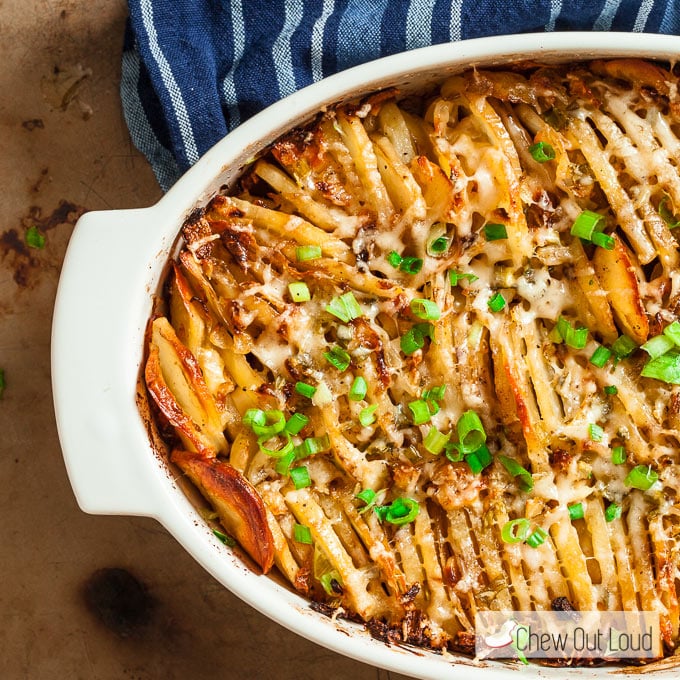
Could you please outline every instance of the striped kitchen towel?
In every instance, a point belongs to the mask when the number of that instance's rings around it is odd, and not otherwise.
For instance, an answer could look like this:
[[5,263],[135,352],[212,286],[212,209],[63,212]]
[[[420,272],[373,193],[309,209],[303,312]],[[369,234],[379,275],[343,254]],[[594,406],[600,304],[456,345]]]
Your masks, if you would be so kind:
[[121,90],[124,113],[134,143],[148,158],[164,191],[229,130],[274,101],[326,76],[374,58],[424,46],[490,35],[560,30],[629,31],[680,34],[680,4],[673,0],[129,0],[129,19],[123,55]]

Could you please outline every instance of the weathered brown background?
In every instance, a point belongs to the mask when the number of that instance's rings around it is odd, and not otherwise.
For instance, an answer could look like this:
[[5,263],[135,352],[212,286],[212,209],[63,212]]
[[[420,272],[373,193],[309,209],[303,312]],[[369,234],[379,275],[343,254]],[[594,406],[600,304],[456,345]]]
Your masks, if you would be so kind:
[[[251,610],[206,574],[156,522],[147,519],[87,516],[78,509],[66,476],[54,422],[50,384],[50,328],[54,297],[61,263],[74,222],[84,210],[146,206],[161,194],[147,163],[131,145],[122,117],[118,88],[120,57],[126,9],[124,0],[0,0],[0,363],[7,383],[0,405],[0,679],[109,680],[250,678],[386,680],[390,674],[330,653],[290,633]],[[44,250],[27,249],[23,233],[34,224],[47,236]]]

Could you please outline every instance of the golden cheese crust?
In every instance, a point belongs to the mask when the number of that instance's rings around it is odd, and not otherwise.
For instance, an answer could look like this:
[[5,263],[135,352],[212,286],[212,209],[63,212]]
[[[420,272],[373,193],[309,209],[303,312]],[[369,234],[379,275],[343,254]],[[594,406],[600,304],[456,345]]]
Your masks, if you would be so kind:
[[499,71],[472,71],[452,77],[419,98],[388,93],[322,113],[312,124],[281,139],[248,168],[235,191],[215,197],[183,227],[184,248],[171,269],[163,313],[152,321],[145,374],[150,395],[175,432],[173,461],[194,481],[236,538],[265,572],[274,564],[294,588],[326,607],[367,623],[383,639],[439,648],[471,650],[476,612],[489,609],[548,610],[565,601],[578,610],[658,610],[664,654],[672,654],[678,641],[678,519],[680,391],[680,282],[677,227],[680,223],[680,113],[676,77],[662,65],[629,59]]

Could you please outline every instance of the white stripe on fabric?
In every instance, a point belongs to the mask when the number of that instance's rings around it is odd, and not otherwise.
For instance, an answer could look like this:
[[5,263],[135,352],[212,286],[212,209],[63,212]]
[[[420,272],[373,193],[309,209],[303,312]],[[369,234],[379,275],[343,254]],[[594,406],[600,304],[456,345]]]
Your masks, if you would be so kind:
[[233,53],[231,66],[223,80],[222,89],[227,111],[227,126],[229,130],[232,130],[240,124],[241,120],[239,105],[239,101],[236,90],[235,81],[235,76],[236,70],[243,58],[245,46],[245,32],[241,0],[231,0],[230,5],[231,21],[233,40]]
[[462,34],[462,8],[463,0],[454,0],[451,7],[450,30],[450,37],[451,41],[457,41],[461,40]]
[[297,89],[292,59],[290,39],[302,20],[304,8],[304,0],[288,0],[284,3],[285,11],[284,24],[272,47],[272,55],[279,91],[279,95],[283,97],[292,93]]
[[[388,0],[349,0],[339,22],[337,38],[337,66],[339,71],[356,64],[359,56],[364,61],[369,61],[381,56],[381,23],[387,7]],[[361,24],[357,24],[357,17],[366,17]]]
[[324,44],[323,39],[325,26],[329,17],[334,9],[334,0],[324,0],[322,12],[318,19],[314,23],[311,36],[311,68],[313,81],[316,82],[323,78],[323,60]]
[[562,0],[551,0],[550,18],[548,23],[545,27],[545,31],[551,32],[555,30],[556,21],[561,11],[562,7]]
[[593,30],[600,31],[608,31],[610,30],[615,16],[620,6],[621,0],[606,0],[605,4],[598,18],[593,25]]
[[405,43],[406,50],[412,49],[429,45],[432,39],[432,21],[434,6],[434,0],[430,0],[423,2],[420,0],[412,0],[409,4],[406,20]]
[[141,67],[139,54],[135,51],[125,51],[122,56],[120,89],[124,116],[133,142],[142,154],[149,160],[157,180],[163,191],[167,191],[179,177],[181,173],[173,156],[158,140],[150,124],[139,96],[138,85]]
[[632,30],[635,32],[642,32],[644,31],[650,14],[654,5],[654,0],[643,0],[640,7],[635,23]]
[[149,47],[152,55],[159,69],[163,83],[171,99],[186,153],[187,161],[192,164],[198,160],[199,156],[190,119],[179,87],[175,79],[171,68],[159,44],[154,21],[151,0],[141,0],[140,4],[143,22],[149,41]]

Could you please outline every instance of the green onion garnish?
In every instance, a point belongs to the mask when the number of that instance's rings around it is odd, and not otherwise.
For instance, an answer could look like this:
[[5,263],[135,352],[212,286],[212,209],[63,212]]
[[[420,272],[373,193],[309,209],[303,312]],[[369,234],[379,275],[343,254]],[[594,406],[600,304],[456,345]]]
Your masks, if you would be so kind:
[[457,286],[461,280],[466,280],[470,283],[477,281],[479,277],[474,274],[470,273],[460,273],[454,270],[449,270],[449,281],[452,286]]
[[364,399],[367,393],[367,382],[363,376],[356,376],[353,382],[348,395],[349,399],[353,401],[360,401]]
[[571,228],[571,234],[588,241],[592,241],[592,237],[594,233],[601,232],[604,227],[604,216],[598,213],[588,210],[584,210],[575,220]]
[[505,299],[501,293],[495,293],[488,301],[488,305],[489,309],[493,312],[499,312],[505,307],[506,303]]
[[375,412],[378,408],[378,404],[372,404],[362,409],[359,414],[359,421],[362,426],[366,427],[372,424],[376,421],[376,417]]
[[616,358],[620,359],[628,357],[637,347],[636,343],[629,337],[625,335],[621,335],[611,346],[611,349]]
[[335,316],[345,323],[351,320],[362,316],[363,311],[351,291],[337,297],[332,298],[330,302],[326,307],[326,311]]
[[439,401],[443,399],[446,389],[446,384],[441,384],[443,385],[436,386],[422,392],[422,398],[425,400],[434,400]]
[[294,541],[305,544],[312,544],[313,542],[312,534],[310,528],[304,525],[298,524],[296,523],[294,526]]
[[450,243],[449,238],[445,236],[439,236],[428,243],[426,248],[426,252],[431,256],[436,256],[443,253],[447,251]]
[[486,434],[482,423],[478,415],[474,411],[470,410],[461,415],[457,423],[457,428],[460,448],[463,453],[470,453],[475,452],[483,446],[486,441]]
[[533,159],[539,163],[543,163],[549,161],[554,160],[556,156],[554,148],[549,144],[545,142],[537,142],[529,147],[529,151]]
[[608,395],[614,395],[618,394],[618,389],[616,385],[608,385],[604,387],[604,393]]
[[372,489],[368,488],[363,490],[355,496],[358,499],[363,501],[367,506],[372,504],[375,500],[377,493]]
[[671,349],[675,347],[675,342],[668,335],[662,334],[651,338],[639,347],[649,354],[650,359],[655,359],[669,351]]
[[602,368],[607,362],[611,358],[612,354],[611,350],[603,346],[598,346],[590,358],[590,362],[597,367]]
[[601,442],[604,435],[604,431],[602,427],[595,423],[590,423],[588,426],[589,439],[594,442]]
[[663,330],[663,334],[671,339],[674,343],[676,345],[680,346],[680,322],[676,320],[670,324]]
[[411,312],[418,318],[426,320],[436,320],[441,317],[441,313],[437,304],[432,300],[421,298],[415,298],[411,300],[410,305]]
[[421,425],[429,421],[431,416],[430,410],[426,401],[422,399],[419,399],[407,404],[412,413],[413,425]]
[[464,458],[474,475],[475,474],[480,474],[484,469],[490,465],[493,459],[489,450],[485,444],[474,452],[465,454]]
[[613,250],[615,247],[615,239],[611,235],[605,234],[601,232],[595,232],[592,237],[592,243],[597,246],[601,247],[608,250]]
[[295,391],[299,394],[303,396],[308,398],[312,398],[316,391],[316,387],[303,382],[298,381],[295,385]]
[[570,518],[572,521],[584,518],[584,507],[582,502],[577,503],[568,506],[568,510]]
[[311,298],[310,290],[305,282],[293,282],[288,285],[289,294],[294,302],[302,302],[309,301]]
[[448,459],[452,462],[461,462],[464,458],[464,453],[460,449],[459,445],[454,442],[449,442],[444,448],[444,452],[447,459]]
[[403,259],[400,254],[395,251],[391,251],[387,256],[387,262],[397,269],[403,261]]
[[286,423],[285,415],[282,411],[275,409],[270,409],[266,411],[259,409],[248,409],[243,417],[242,422],[250,427],[257,436],[262,437],[272,437],[284,430]]
[[228,546],[233,547],[236,545],[236,541],[231,537],[219,530],[213,528],[212,531],[215,536],[224,544]]
[[324,358],[334,367],[341,372],[345,371],[349,366],[351,362],[351,358],[348,352],[340,346],[336,345],[323,354]]
[[374,510],[381,521],[386,521],[395,525],[403,525],[412,522],[419,513],[419,505],[417,501],[407,497],[401,498],[401,497],[394,500],[391,504],[383,506],[375,506]]
[[324,435],[320,437],[312,437],[306,438],[298,448],[298,459],[303,458],[327,450],[330,446],[330,441],[328,435]]
[[627,458],[627,454],[626,450],[624,446],[615,446],[612,450],[611,460],[613,464],[619,465],[625,463]]
[[528,519],[524,518],[519,518],[509,521],[504,524],[501,530],[501,538],[506,543],[511,544],[524,542],[528,538],[530,527],[530,523]]
[[307,467],[303,466],[299,466],[290,470],[290,477],[293,482],[295,489],[299,489],[309,487],[311,484],[311,478],[308,471]]
[[296,257],[297,261],[306,261],[311,260],[318,259],[322,257],[322,251],[320,246],[314,245],[306,245],[302,246],[298,246],[296,249]]
[[407,331],[400,339],[400,346],[405,355],[410,355],[424,346],[426,336],[432,337],[432,326],[428,323],[424,323],[422,324],[417,324]]
[[39,249],[44,248],[46,241],[45,235],[42,233],[36,225],[32,225],[26,229],[25,234],[25,240],[27,245],[32,248]]
[[543,544],[548,534],[545,530],[540,527],[536,527],[526,540],[526,542],[531,548],[536,548]]
[[276,463],[275,468],[277,473],[283,476],[288,476],[290,473],[291,466],[295,461],[297,456],[295,449],[287,454],[279,458]]
[[534,488],[534,482],[532,474],[520,464],[513,459],[503,455],[499,455],[498,458],[509,474],[518,479],[518,484],[521,490],[528,493]]
[[326,592],[329,596],[336,596],[342,593],[342,583],[340,574],[336,570],[332,570],[321,575],[318,580]]
[[289,418],[285,425],[285,431],[292,435],[296,435],[306,426],[309,421],[309,417],[301,413],[296,412]]
[[280,448],[270,448],[264,444],[274,440],[274,436],[266,435],[258,437],[257,441],[259,449],[262,453],[274,458],[281,458],[295,451],[295,446],[289,434],[283,431],[282,436],[276,436],[277,441],[286,441]]
[[587,343],[588,329],[584,327],[574,328],[564,317],[560,316],[558,319],[556,327],[557,333],[565,344],[575,349],[583,349]]
[[408,256],[403,258],[398,268],[402,271],[409,274],[415,274],[421,271],[423,264],[423,260],[420,258]]
[[423,441],[424,448],[433,455],[439,455],[442,451],[450,439],[451,433],[445,434],[438,431],[435,427],[431,427]]
[[624,481],[625,485],[630,487],[645,491],[649,490],[658,479],[658,473],[649,466],[642,465],[638,465],[629,472]]
[[492,241],[504,239],[508,238],[507,230],[504,224],[491,223],[487,223],[484,227],[484,231],[485,237],[487,241]]
[[677,347],[661,355],[648,361],[641,371],[641,376],[660,380],[670,384],[680,384],[680,351]]
[[[666,223],[669,229],[677,228],[680,224],[680,220],[674,215],[672,201],[668,194],[664,193],[664,194],[659,204],[658,210],[659,214]],[[671,208],[668,207],[667,203],[671,203]]]
[[615,520],[620,518],[622,514],[622,507],[618,504],[612,501],[607,507],[604,514],[606,522],[611,522]]

